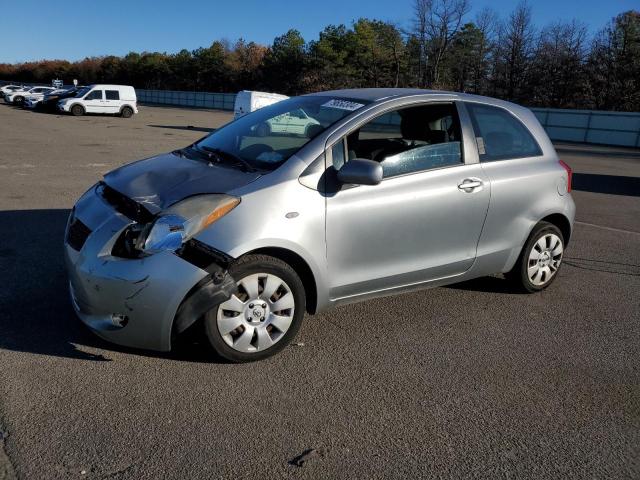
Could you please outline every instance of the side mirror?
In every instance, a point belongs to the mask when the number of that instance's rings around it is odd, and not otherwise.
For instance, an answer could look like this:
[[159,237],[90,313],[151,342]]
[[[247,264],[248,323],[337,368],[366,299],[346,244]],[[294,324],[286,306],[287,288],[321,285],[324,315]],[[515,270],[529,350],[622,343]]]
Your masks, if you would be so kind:
[[338,180],[344,184],[369,185],[377,185],[382,181],[383,175],[383,170],[381,164],[372,160],[366,159],[353,159],[344,164],[337,174]]

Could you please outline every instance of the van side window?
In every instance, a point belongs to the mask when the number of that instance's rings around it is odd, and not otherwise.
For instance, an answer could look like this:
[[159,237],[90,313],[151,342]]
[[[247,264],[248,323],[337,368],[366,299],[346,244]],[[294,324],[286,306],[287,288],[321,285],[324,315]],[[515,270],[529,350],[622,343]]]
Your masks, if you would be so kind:
[[404,108],[381,115],[347,136],[348,159],[360,158],[373,160],[382,163],[384,179],[391,177],[444,167],[459,165],[463,163],[461,140],[461,131],[456,106],[452,103],[441,103]]
[[102,90],[92,90],[85,98],[85,100],[101,100],[102,98]]
[[106,96],[106,100],[118,100],[120,99],[119,92],[118,90],[106,90],[105,92]]
[[538,156],[542,155],[542,151],[532,135],[522,123],[510,113],[501,108],[487,105],[472,103],[465,103],[470,114],[477,142],[480,161],[484,162]]

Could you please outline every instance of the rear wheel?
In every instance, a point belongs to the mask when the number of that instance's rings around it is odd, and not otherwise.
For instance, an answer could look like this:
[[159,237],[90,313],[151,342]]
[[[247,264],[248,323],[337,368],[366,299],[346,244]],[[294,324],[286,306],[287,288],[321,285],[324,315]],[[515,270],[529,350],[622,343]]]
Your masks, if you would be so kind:
[[84,115],[85,111],[83,107],[80,105],[73,105],[71,109],[71,113],[75,116],[80,116]]
[[305,309],[305,296],[303,284],[297,274],[290,266],[276,258],[263,255],[247,255],[230,267],[229,273],[236,279],[238,290],[232,297],[205,314],[204,322],[206,335],[212,348],[222,357],[233,362],[248,362],[264,359],[277,353],[287,346],[297,333],[301,325]]
[[512,271],[506,274],[514,283],[528,292],[535,292],[545,289],[554,281],[561,266],[564,250],[564,239],[560,230],[553,224],[546,222],[540,222],[534,229],[528,239]]
[[121,116],[124,118],[130,118],[133,114],[134,113],[132,108],[130,107],[123,107],[121,111]]

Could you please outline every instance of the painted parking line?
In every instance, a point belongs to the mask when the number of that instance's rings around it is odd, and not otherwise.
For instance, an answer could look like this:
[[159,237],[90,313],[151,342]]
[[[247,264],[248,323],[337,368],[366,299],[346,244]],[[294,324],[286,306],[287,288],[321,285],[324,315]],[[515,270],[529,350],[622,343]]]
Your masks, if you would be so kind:
[[617,232],[631,234],[636,235],[640,235],[640,232],[632,231],[610,227],[595,224],[584,222],[579,221],[575,221],[574,223],[580,225],[596,228],[612,231]]

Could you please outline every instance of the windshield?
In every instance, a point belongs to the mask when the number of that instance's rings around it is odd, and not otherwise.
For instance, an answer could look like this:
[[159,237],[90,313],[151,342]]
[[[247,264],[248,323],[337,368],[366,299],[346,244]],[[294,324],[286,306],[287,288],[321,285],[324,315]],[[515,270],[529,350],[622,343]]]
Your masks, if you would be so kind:
[[196,149],[225,153],[261,170],[273,170],[283,163],[302,147],[334,123],[365,105],[367,101],[338,98],[327,96],[307,96],[291,98],[263,108],[244,116],[216,131],[194,145]]
[[76,95],[75,94],[75,98],[80,98],[82,97],[91,90],[91,87],[84,87],[80,89],[79,89]]

